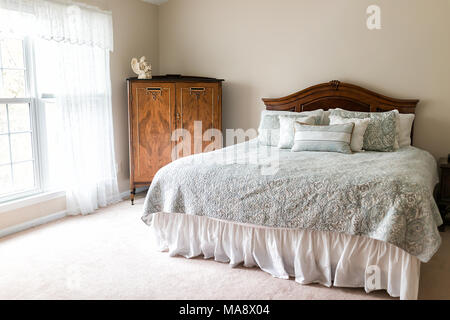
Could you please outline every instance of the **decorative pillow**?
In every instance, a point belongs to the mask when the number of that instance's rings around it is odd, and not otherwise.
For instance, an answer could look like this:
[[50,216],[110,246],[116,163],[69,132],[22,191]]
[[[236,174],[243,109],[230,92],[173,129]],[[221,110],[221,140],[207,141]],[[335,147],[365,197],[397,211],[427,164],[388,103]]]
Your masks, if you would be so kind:
[[330,125],[330,118],[329,118],[333,109],[329,109],[329,110],[323,112],[323,115],[321,125]]
[[316,124],[320,124],[323,113],[323,110],[318,110],[306,112],[297,113],[299,112],[276,111],[272,111],[266,110],[262,111],[260,125],[258,130],[259,134],[258,139],[260,144],[268,146],[278,146],[279,142],[280,134],[280,126],[279,117],[280,115],[285,116],[302,117],[315,116]]
[[394,150],[398,150],[400,148],[399,146],[400,128],[400,114],[398,110],[393,110],[394,113],[395,111],[396,119],[396,134],[394,146]]
[[411,146],[411,133],[413,124],[415,119],[415,115],[413,114],[401,114],[399,115],[400,119],[399,123],[400,123],[399,144],[399,148],[405,147],[407,146]]
[[365,133],[370,122],[370,118],[363,119],[349,118],[348,119],[335,116],[330,116],[330,124],[332,125],[341,124],[354,123],[355,125],[352,136],[351,141],[351,148],[353,152],[359,152],[363,151],[364,137]]
[[268,146],[277,146],[279,141],[280,131],[280,127],[279,116],[275,115],[265,115],[262,119],[258,131],[259,132],[258,139],[260,144]]
[[303,117],[283,116],[279,116],[280,126],[280,131],[279,142],[278,147],[282,149],[291,149],[294,143],[295,128],[294,126],[295,122],[299,122],[311,125],[315,125],[317,121],[317,117],[309,116],[311,117]]
[[331,112],[331,116],[339,116],[343,118],[357,118],[359,119],[370,118],[370,121],[364,136],[364,142],[363,149],[369,151],[391,152],[395,150],[396,130],[397,120],[396,112],[392,111],[383,113],[376,113],[356,112],[339,109],[336,109]]
[[352,153],[350,145],[352,134],[354,127],[354,123],[338,125],[322,126],[318,126],[304,125],[297,122],[295,124],[295,132],[294,145],[292,149],[293,152],[307,151],[336,152],[348,154]]

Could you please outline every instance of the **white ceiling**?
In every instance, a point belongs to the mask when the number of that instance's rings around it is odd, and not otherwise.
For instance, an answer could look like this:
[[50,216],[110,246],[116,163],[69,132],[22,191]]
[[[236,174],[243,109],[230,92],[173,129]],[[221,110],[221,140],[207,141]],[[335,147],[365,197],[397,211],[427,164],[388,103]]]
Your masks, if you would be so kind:
[[154,4],[159,5],[163,3],[168,2],[168,0],[142,0],[142,1]]

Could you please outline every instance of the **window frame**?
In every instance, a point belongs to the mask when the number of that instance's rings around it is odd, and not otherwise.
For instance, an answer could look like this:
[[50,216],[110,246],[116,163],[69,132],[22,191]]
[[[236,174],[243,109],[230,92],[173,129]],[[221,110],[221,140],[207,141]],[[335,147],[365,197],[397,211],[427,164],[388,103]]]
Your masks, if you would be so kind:
[[[30,37],[22,37],[25,75],[25,92],[26,97],[22,98],[0,98],[0,104],[29,104],[30,124],[30,128],[32,140],[32,157],[34,173],[34,188],[28,190],[9,193],[0,196],[0,204],[15,200],[32,196],[42,193],[44,190],[44,172],[42,164],[42,160],[44,153],[42,147],[42,136],[45,131],[45,126],[42,122],[45,118],[42,114],[43,110],[37,92],[33,42]],[[10,158],[11,156],[11,144],[10,147]],[[11,165],[13,162],[11,158]],[[8,123],[9,126],[9,118]]]

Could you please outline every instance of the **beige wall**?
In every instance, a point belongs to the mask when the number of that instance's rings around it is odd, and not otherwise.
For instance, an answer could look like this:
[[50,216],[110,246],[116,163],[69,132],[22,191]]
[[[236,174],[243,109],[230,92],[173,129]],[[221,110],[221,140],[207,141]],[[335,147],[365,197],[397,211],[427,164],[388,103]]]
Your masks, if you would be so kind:
[[57,197],[42,202],[27,206],[18,208],[10,209],[7,211],[2,212],[0,207],[0,232],[5,229],[23,224],[38,219],[54,214],[64,212],[66,209],[66,201],[65,197]]
[[[260,111],[264,108],[260,100],[263,97],[278,97],[289,94],[309,86],[334,79],[354,83],[385,94],[401,98],[420,98],[422,102],[417,112],[415,144],[437,156],[447,155],[450,151],[450,42],[448,36],[450,29],[450,1],[443,0],[261,0],[170,0],[159,8],[160,67],[161,73],[178,73],[209,76],[225,78],[223,115],[225,128],[250,128],[258,125]],[[381,6],[382,20],[382,30],[370,32],[366,27],[366,8],[373,3]]]

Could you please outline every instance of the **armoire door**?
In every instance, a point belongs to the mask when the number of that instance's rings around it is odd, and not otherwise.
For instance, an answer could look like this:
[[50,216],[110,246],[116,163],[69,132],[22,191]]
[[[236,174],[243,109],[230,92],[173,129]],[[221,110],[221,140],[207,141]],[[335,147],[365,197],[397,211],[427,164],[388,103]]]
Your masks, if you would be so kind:
[[133,82],[131,90],[132,96],[130,117],[131,137],[131,160],[133,180],[136,184],[143,183],[150,183],[158,170],[172,161],[171,157],[172,147],[171,136],[172,132],[175,128],[175,85],[171,83],[137,82]]
[[[177,119],[177,129],[184,129],[190,133],[191,137],[191,145],[190,149],[192,154],[202,153],[211,142],[203,139],[205,132],[210,129],[216,129],[221,130],[221,106],[220,83],[176,83],[177,97],[176,109]],[[194,130],[194,126],[195,122],[201,122],[201,126]],[[198,144],[193,143],[195,138],[200,139]],[[197,136],[194,138],[194,131]]]

